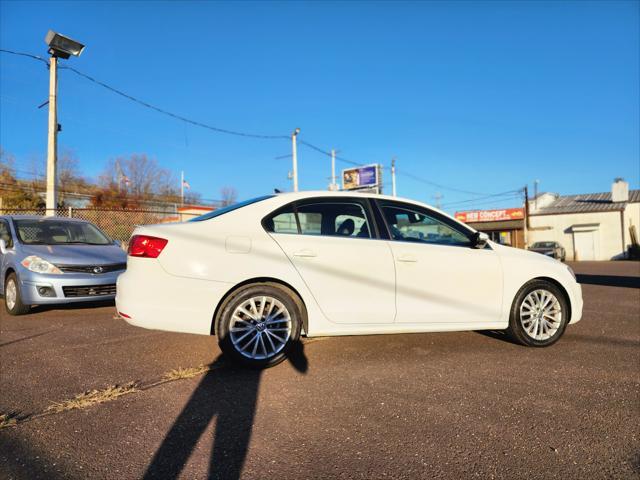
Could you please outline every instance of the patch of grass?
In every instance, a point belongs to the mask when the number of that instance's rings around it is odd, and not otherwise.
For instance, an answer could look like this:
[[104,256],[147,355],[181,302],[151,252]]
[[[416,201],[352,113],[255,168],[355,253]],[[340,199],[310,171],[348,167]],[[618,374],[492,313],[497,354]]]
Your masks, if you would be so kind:
[[75,396],[74,398],[61,402],[55,402],[46,409],[46,412],[59,413],[70,410],[87,408],[97,404],[108,402],[116,399],[124,395],[132,393],[137,391],[137,386],[135,382],[131,382],[123,385],[116,385],[110,386],[102,390],[91,390]]
[[0,414],[0,429],[9,427],[14,426],[17,424],[17,415],[13,413],[10,413],[6,414]]
[[167,372],[163,376],[163,380],[168,381],[191,378],[199,375],[209,370],[209,366],[202,366],[196,367],[183,368],[179,367]]

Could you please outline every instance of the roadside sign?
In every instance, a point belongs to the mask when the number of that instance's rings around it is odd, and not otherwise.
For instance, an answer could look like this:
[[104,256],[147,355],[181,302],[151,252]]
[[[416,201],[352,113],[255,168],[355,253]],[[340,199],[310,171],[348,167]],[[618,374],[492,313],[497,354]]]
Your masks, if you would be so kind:
[[342,172],[342,178],[343,190],[374,189],[378,192],[380,185],[379,165],[375,164],[345,169]]
[[524,208],[510,208],[508,209],[482,210],[472,211],[456,212],[454,217],[458,220],[466,223],[473,222],[507,221],[508,220],[519,220],[524,218]]

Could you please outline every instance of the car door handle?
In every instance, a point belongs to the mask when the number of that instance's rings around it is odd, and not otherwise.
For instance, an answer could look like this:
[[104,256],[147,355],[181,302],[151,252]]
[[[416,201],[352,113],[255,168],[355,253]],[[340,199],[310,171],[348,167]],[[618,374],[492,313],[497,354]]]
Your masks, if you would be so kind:
[[410,263],[414,263],[418,261],[416,257],[412,255],[408,254],[402,254],[397,257],[397,261],[401,262]]
[[302,257],[309,258],[316,257],[317,255],[316,253],[312,251],[307,249],[304,249],[293,253],[294,256],[298,257]]

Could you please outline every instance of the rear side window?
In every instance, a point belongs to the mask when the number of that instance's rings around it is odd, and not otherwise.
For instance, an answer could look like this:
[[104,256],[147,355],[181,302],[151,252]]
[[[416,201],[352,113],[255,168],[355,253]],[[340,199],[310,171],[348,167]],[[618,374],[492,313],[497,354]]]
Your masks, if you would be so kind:
[[280,209],[264,221],[264,225],[267,231],[274,233],[299,233],[303,235],[337,236],[359,238],[371,238],[370,221],[363,205],[357,202],[320,202],[301,204],[294,209],[293,204]]

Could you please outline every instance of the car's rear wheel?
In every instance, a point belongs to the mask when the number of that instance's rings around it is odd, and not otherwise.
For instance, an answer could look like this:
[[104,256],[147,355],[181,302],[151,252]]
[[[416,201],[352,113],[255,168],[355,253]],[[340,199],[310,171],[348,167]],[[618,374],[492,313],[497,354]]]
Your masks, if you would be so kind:
[[7,276],[4,287],[4,301],[7,312],[11,315],[22,315],[28,313],[30,310],[30,306],[23,303],[20,292],[18,279],[16,273],[12,273]]
[[569,310],[566,296],[558,286],[546,280],[534,280],[523,286],[515,297],[511,310],[508,332],[514,340],[524,345],[539,347],[549,346],[557,341],[563,334],[569,319]]
[[262,283],[245,287],[234,293],[224,304],[217,327],[218,342],[223,352],[234,360],[248,366],[259,368],[265,368],[273,366],[284,360],[292,344],[299,340],[302,321],[302,304],[298,297],[289,289],[279,285]]

